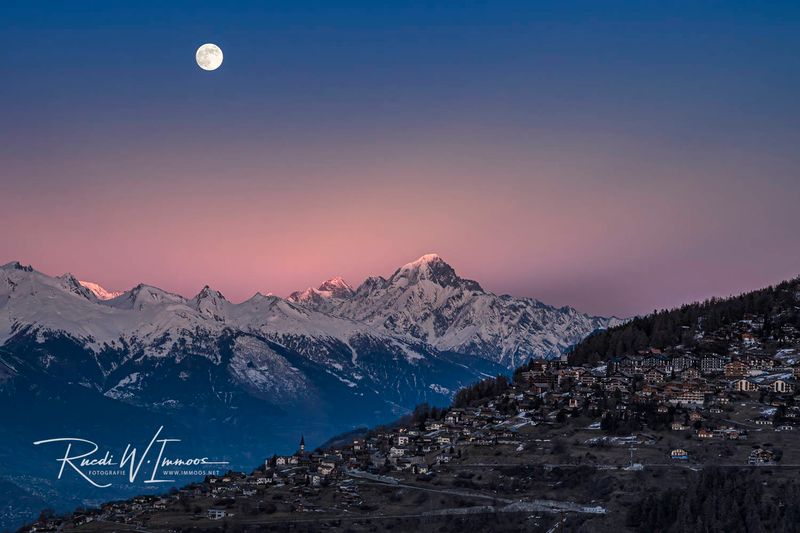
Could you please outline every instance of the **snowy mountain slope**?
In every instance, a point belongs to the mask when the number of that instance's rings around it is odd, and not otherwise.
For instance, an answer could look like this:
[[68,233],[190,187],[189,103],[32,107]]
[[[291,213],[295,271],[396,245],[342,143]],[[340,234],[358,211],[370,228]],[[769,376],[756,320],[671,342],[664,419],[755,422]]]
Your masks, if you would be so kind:
[[321,306],[328,300],[336,300],[347,299],[353,296],[354,292],[351,286],[344,281],[343,278],[337,276],[322,283],[319,288],[309,287],[303,291],[297,291],[292,293],[287,299],[293,302],[301,304],[310,304],[313,306]]
[[[139,285],[113,299],[101,300],[71,276],[53,278],[14,262],[0,268],[0,344],[21,337],[33,337],[40,345],[49,340],[67,339],[81,347],[81,371],[72,373],[68,361],[57,353],[48,353],[39,366],[57,368],[66,375],[73,375],[112,398],[140,405],[162,406],[180,404],[181,400],[147,393],[150,383],[161,381],[172,371],[179,386],[193,375],[186,365],[220,368],[243,390],[254,396],[284,403],[306,400],[316,394],[310,374],[320,376],[353,393],[380,395],[391,409],[406,408],[419,401],[446,402],[451,391],[485,375],[503,371],[498,365],[476,364],[472,368],[459,365],[411,337],[378,331],[370,325],[320,312],[277,297],[258,294],[238,305],[230,302],[220,293],[206,286],[191,300],[147,285]],[[304,364],[306,374],[297,369]]]
[[530,357],[554,357],[592,332],[619,323],[619,319],[589,316],[568,307],[556,308],[530,298],[515,298],[507,295],[499,296],[483,290],[477,282],[459,277],[453,268],[436,254],[429,254],[399,268],[387,279],[380,277],[370,277],[351,295],[339,298],[313,298],[298,299],[298,303],[307,307],[372,325],[380,330],[412,337],[437,349],[476,355],[512,368]]
[[84,342],[96,352],[123,347],[150,356],[162,356],[187,347],[217,359],[218,351],[207,343],[227,330],[245,332],[275,341],[326,367],[341,378],[352,381],[360,356],[358,346],[381,344],[392,357],[403,357],[412,362],[436,357],[436,352],[447,351],[476,356],[512,368],[528,357],[555,357],[593,331],[618,323],[618,319],[588,316],[568,307],[554,308],[534,299],[495,295],[484,290],[477,282],[458,277],[454,269],[438,256],[430,253],[397,269],[389,278],[370,277],[355,290],[340,278],[331,278],[318,288],[294,293],[287,299],[259,294],[240,304],[231,303],[220,293],[206,286],[191,300],[143,283],[111,299],[69,275],[53,278],[14,262],[0,268],[0,344],[23,327],[38,334],[61,332]]
[[98,304],[89,290],[81,286],[74,277],[66,275],[59,278],[53,278],[35,271],[30,267],[15,262],[0,266],[0,345],[25,326],[38,333],[64,331],[84,339],[99,339],[108,341],[117,337],[120,329],[119,320],[112,309]]
[[123,291],[110,291],[98,284],[90,281],[80,280],[79,284],[88,289],[97,299],[102,300],[109,300],[117,297],[123,294]]

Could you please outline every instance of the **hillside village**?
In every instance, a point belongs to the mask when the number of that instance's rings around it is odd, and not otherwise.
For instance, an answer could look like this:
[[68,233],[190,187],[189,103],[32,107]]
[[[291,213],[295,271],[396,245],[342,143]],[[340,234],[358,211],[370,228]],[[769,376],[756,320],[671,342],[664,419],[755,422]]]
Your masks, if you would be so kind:
[[[295,454],[270,457],[251,473],[231,472],[195,483],[167,495],[141,497],[60,518],[45,515],[26,531],[43,531],[61,528],[90,531],[93,522],[131,524],[160,531],[158,514],[185,516],[194,528],[211,528],[220,520],[246,527],[237,520],[256,516],[284,517],[306,514],[373,516],[380,507],[363,495],[366,486],[445,486],[464,497],[490,498],[494,512],[500,503],[524,513],[606,514],[608,502],[544,500],[495,487],[489,491],[465,472],[491,461],[495,467],[533,465],[547,469],[586,467],[595,471],[617,471],[626,475],[652,468],[699,468],[710,465],[773,468],[777,466],[800,467],[800,451],[794,431],[800,432],[800,406],[794,403],[800,369],[800,331],[791,325],[780,328],[780,338],[763,341],[764,316],[748,316],[703,335],[693,350],[679,346],[618,355],[599,365],[572,365],[566,356],[558,360],[532,360],[515,372],[512,380],[499,376],[458,392],[451,408],[418,407],[412,414],[392,426],[376,429],[323,449],[308,451],[302,438]],[[702,347],[726,345],[724,356]],[[165,530],[181,531],[185,529],[165,526]],[[471,487],[467,493],[452,487]],[[462,500],[461,506],[476,506]]]

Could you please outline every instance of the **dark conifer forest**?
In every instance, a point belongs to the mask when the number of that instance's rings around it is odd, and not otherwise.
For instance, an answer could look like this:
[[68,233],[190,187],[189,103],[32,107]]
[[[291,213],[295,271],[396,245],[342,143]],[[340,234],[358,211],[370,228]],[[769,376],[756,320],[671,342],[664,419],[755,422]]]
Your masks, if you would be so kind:
[[709,468],[692,478],[686,489],[671,489],[648,494],[629,509],[626,525],[639,531],[660,532],[722,532],[731,533],[790,532],[800,530],[800,487],[797,483],[771,482],[769,471]]
[[782,327],[789,326],[800,329],[800,277],[777,285],[729,298],[713,298],[700,303],[687,304],[676,309],[657,311],[646,316],[635,318],[621,325],[591,336],[574,347],[569,355],[570,364],[597,363],[618,355],[631,354],[650,348],[663,349],[679,346],[686,348],[702,348],[706,351],[724,354],[728,345],[711,334],[731,324],[751,316],[764,318],[764,323],[761,334],[767,348],[780,348]]

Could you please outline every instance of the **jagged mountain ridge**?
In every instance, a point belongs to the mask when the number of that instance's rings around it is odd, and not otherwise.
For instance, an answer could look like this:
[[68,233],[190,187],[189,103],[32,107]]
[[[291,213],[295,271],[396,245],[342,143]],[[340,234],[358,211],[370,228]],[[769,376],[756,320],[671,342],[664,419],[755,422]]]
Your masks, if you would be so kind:
[[[120,390],[139,386],[146,375],[121,375],[119,384],[110,381],[120,368],[159,358],[172,358],[179,364],[185,357],[201,357],[216,365],[224,364],[243,387],[286,401],[303,396],[302,376],[296,376],[296,365],[275,354],[273,342],[315,365],[313,372],[324,372],[336,379],[344,387],[356,390],[383,391],[388,404],[408,405],[431,394],[442,396],[442,401],[459,385],[480,377],[483,372],[501,370],[488,364],[474,370],[451,362],[448,357],[413,339],[375,331],[369,325],[319,312],[277,297],[258,294],[239,304],[229,303],[219,291],[205,287],[192,300],[142,283],[113,299],[99,300],[71,275],[53,278],[13,262],[0,270],[0,339],[4,344],[18,336],[32,336],[41,342],[49,338],[67,337],[93,355],[97,369],[84,370],[98,379],[90,384],[108,394],[131,399],[134,394]],[[233,339],[231,360],[224,361],[221,339]],[[439,367],[445,382],[427,382],[432,367]],[[48,359],[58,359],[58,354],[49,354]]]
[[[207,375],[195,375],[200,366],[237,391],[275,405],[307,403],[326,395],[376,397],[379,411],[399,412],[423,401],[446,402],[458,388],[489,374],[496,374],[532,356],[553,357],[593,331],[613,323],[614,319],[586,316],[570,308],[557,309],[534,300],[493,295],[473,280],[462,279],[441,257],[431,254],[398,268],[389,278],[370,277],[354,290],[341,278],[332,278],[317,289],[296,293],[286,299],[258,294],[241,303],[231,303],[219,292],[207,286],[191,299],[143,283],[115,297],[105,298],[109,291],[94,290],[70,274],[53,278],[17,262],[0,267],[0,346],[33,346],[24,339],[34,338],[38,359],[33,366],[46,373],[52,367],[110,398],[155,409],[178,409],[195,402],[187,392],[185,399],[173,396],[182,387],[160,388],[165,372],[174,372],[175,383],[193,383],[195,392],[212,385]],[[80,372],[61,352],[45,350],[53,339],[75,345],[68,349],[81,354]]]
[[[0,342],[14,323],[31,325],[38,329],[62,330],[71,335],[89,340],[95,348],[128,336],[146,340],[174,328],[190,330],[197,328],[214,331],[224,327],[263,334],[276,340],[298,336],[336,338],[345,342],[354,333],[392,338],[392,344],[427,345],[428,349],[469,354],[512,368],[529,357],[551,357],[559,355],[591,332],[618,324],[618,319],[586,315],[568,307],[556,308],[531,298],[519,298],[487,292],[477,282],[459,277],[453,268],[436,254],[428,254],[397,269],[389,278],[369,277],[355,290],[340,277],[331,278],[319,287],[293,293],[285,299],[258,293],[245,302],[233,304],[207,285],[191,300],[142,283],[123,293],[108,291],[96,284],[79,281],[69,273],[56,279],[61,287],[85,299],[76,309],[66,310],[71,304],[61,302],[64,309],[55,309],[49,314],[36,304],[36,295],[31,293],[31,301],[20,317],[9,317],[0,327]],[[24,269],[18,262],[4,266],[5,271]],[[109,307],[121,311],[115,314],[86,303]],[[65,315],[73,316],[77,324],[64,324]]]
[[459,277],[453,268],[436,254],[428,254],[397,269],[389,278],[369,277],[355,291],[326,295],[322,289],[293,293],[290,299],[305,307],[369,324],[388,332],[410,336],[437,349],[469,354],[498,362],[511,369],[530,357],[556,357],[594,331],[618,324],[620,319],[590,316],[569,307],[556,308],[531,298],[517,298],[506,295],[499,296],[484,290],[478,282]]
[[287,299],[301,304],[311,301],[318,303],[330,299],[346,299],[352,297],[355,291],[350,285],[346,283],[342,277],[338,276],[327,280],[321,284],[319,288],[309,287],[303,291],[297,291],[292,293]]
[[96,298],[100,300],[109,300],[117,297],[123,294],[123,291],[110,291],[98,284],[90,281],[80,280],[79,284],[91,291]]

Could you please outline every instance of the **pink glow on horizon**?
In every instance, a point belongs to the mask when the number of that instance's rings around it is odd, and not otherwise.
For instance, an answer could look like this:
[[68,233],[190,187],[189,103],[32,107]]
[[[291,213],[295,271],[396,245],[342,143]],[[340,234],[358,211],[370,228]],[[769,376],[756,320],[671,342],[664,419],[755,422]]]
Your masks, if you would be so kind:
[[[20,177],[0,199],[0,261],[19,260],[52,275],[67,271],[112,290],[125,290],[140,281],[192,296],[208,283],[234,302],[246,299],[257,291],[285,296],[339,274],[355,287],[368,275],[390,275],[397,267],[427,252],[437,252],[463,276],[478,280],[488,290],[538,298],[554,305],[573,305],[582,311],[625,316],[716,294],[723,295],[775,282],[798,273],[800,252],[790,246],[789,198],[732,165],[695,159],[692,171],[664,156],[654,164],[653,155],[629,142],[598,147],[587,141],[567,149],[557,143],[536,148],[467,143],[440,142],[434,147],[341,146],[302,161],[253,148],[238,148],[237,159],[191,158],[197,147],[159,151],[148,160],[111,154],[89,158],[79,153],[55,163],[35,162],[12,169]],[[34,174],[59,175],[46,183],[23,179]],[[726,175],[726,187],[718,187],[719,175]],[[770,201],[753,204],[753,194]],[[770,240],[760,237],[770,227]]]

